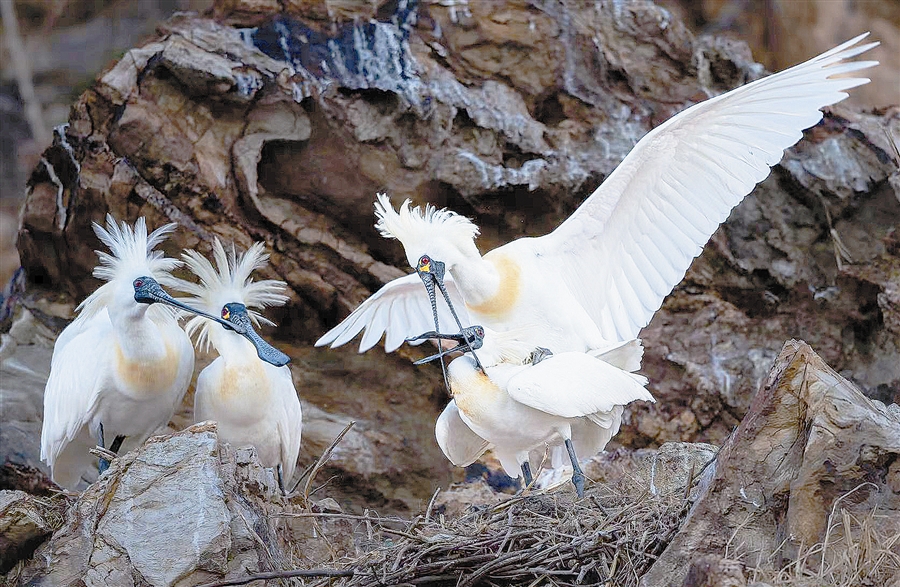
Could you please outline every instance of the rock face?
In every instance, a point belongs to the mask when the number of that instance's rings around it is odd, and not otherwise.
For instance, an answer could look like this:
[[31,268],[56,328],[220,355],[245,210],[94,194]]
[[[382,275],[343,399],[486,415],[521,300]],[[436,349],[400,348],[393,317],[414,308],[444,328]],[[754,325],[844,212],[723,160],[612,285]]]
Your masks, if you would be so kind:
[[[357,359],[351,349],[311,351],[307,346],[405,265],[399,244],[379,238],[373,228],[372,203],[375,191],[449,207],[473,217],[482,228],[482,250],[518,236],[544,233],[565,218],[648,130],[691,103],[763,75],[742,43],[694,36],[666,11],[648,3],[505,4],[377,3],[334,11],[319,3],[276,3],[221,1],[208,17],[179,15],[162,25],[160,36],[129,52],[77,100],[69,121],[32,175],[18,244],[31,286],[69,291],[78,300],[97,284],[89,275],[97,245],[89,225],[108,211],[127,220],[145,214],[153,226],[172,219],[182,226],[167,249],[174,254],[190,246],[207,253],[213,233],[246,247],[253,239],[264,239],[272,253],[270,275],[289,282],[293,302],[273,317],[281,324],[276,335],[295,344],[296,375],[314,389],[300,393],[323,409],[353,417],[376,413],[379,430],[398,430],[432,464],[415,475],[448,477],[429,428],[395,416],[415,413],[431,423],[443,400],[437,370],[412,370],[401,357]],[[836,108],[734,212],[645,331],[645,367],[657,405],[634,408],[619,441],[638,446],[677,440],[721,441],[743,414],[784,339],[801,336],[873,398],[895,399],[900,387],[897,277],[900,265],[897,157],[884,132],[900,133],[896,113],[864,114]],[[390,382],[393,391],[346,384],[345,377],[318,377],[347,371]],[[428,499],[432,486],[413,489],[416,499]]]
[[[788,341],[738,429],[721,448],[714,467],[685,523],[658,561],[642,579],[643,587],[681,586],[691,564],[705,555],[743,560],[752,567],[769,567],[781,560],[795,561],[802,547],[854,538],[841,535],[846,527],[839,522],[848,514],[862,520],[872,511],[880,514],[873,520],[889,537],[900,535],[900,407],[867,399],[854,385],[836,373],[804,342]],[[706,560],[696,568],[696,582],[684,584],[703,585],[703,568],[718,566]],[[820,561],[830,563],[828,556],[818,555]]]
[[48,539],[52,533],[61,526],[67,503],[64,499],[46,499],[21,491],[0,490],[0,574],[6,574],[19,560],[27,560],[41,543]]
[[[249,451],[236,451],[218,444],[214,425],[200,424],[168,437],[152,437],[142,448],[114,461],[109,471],[77,498],[68,511],[65,525],[43,544],[19,576],[22,583],[36,586],[101,585],[149,585],[154,587],[200,584],[244,575],[248,571],[278,570],[291,555],[289,540],[306,542],[307,561],[315,565],[312,528],[289,524],[294,507],[281,498],[272,470],[263,468]],[[332,553],[346,552],[349,542],[340,542],[343,522],[324,519],[319,522],[332,541]]]
[[744,587],[750,577],[766,580],[787,568],[792,577],[809,577],[814,585],[883,585],[900,570],[896,549],[900,528],[900,409],[869,399],[831,369],[804,342],[788,342],[743,421],[719,452],[704,444],[669,443],[658,449],[619,450],[593,459],[584,469],[591,479],[585,499],[575,500],[572,486],[515,495],[494,492],[481,480],[441,491],[413,519],[345,514],[331,496],[341,493],[327,483],[313,502],[303,490],[283,498],[271,470],[260,466],[254,450],[218,445],[214,424],[200,424],[171,435],[151,438],[139,449],[116,459],[107,473],[77,498],[66,496],[47,499],[12,491],[0,492],[3,567],[17,566],[5,579],[13,585],[198,585],[293,569],[325,568],[345,586],[426,580],[456,585],[482,581],[503,584],[526,584],[548,575],[628,585],[690,587]]

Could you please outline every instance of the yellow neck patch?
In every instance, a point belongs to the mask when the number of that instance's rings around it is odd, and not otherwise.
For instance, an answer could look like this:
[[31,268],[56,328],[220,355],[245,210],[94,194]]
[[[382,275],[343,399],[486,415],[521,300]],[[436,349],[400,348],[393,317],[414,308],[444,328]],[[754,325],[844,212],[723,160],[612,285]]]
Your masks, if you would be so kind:
[[164,357],[156,361],[130,361],[125,357],[119,344],[115,344],[115,372],[118,380],[125,388],[126,394],[135,396],[161,394],[168,392],[173,385],[179,369],[179,357],[174,344],[167,342],[165,346],[166,350]]
[[493,256],[489,253],[484,259],[491,263],[497,271],[499,278],[499,287],[497,292],[491,297],[481,303],[472,305],[467,303],[466,307],[473,313],[492,318],[501,318],[511,310],[517,302],[521,293],[521,269],[517,263],[505,255],[497,255]]

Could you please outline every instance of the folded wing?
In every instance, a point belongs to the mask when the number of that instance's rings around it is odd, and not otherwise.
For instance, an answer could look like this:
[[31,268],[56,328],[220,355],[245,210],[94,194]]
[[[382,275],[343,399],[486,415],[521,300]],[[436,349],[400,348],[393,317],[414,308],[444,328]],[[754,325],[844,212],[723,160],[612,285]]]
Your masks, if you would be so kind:
[[482,455],[491,446],[489,442],[479,436],[461,419],[455,401],[451,400],[438,418],[435,428],[435,435],[441,449],[445,455],[454,465],[462,467],[470,465]]
[[529,368],[524,369],[509,380],[507,390],[511,397],[521,403],[550,414],[568,418],[582,417],[611,411],[617,406],[623,406],[635,400],[654,401],[650,393],[644,387],[648,380],[644,377],[627,372],[585,353],[568,352],[552,356]]

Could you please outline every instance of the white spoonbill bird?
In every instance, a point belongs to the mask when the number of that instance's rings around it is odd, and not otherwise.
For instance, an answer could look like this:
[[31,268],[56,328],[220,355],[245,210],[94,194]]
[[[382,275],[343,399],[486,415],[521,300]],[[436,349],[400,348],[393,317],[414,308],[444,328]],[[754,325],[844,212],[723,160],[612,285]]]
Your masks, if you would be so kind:
[[565,352],[554,356],[544,349],[528,350],[513,332],[495,333],[474,325],[455,335],[428,332],[418,338],[438,338],[460,342],[459,346],[419,361],[425,362],[457,350],[478,349],[483,371],[469,354],[464,354],[449,363],[448,378],[452,399],[437,421],[436,434],[438,444],[450,461],[459,466],[469,466],[490,447],[509,476],[516,477],[521,472],[527,486],[532,480],[531,469],[548,444],[551,448],[551,467],[563,467],[566,452],[573,468],[573,482],[579,497],[583,496],[584,478],[577,455],[586,458],[600,452],[619,429],[625,405],[637,400],[655,401],[645,387],[648,379],[630,372],[639,368],[643,350],[638,340],[632,340],[595,353]]
[[[846,90],[870,81],[850,74],[876,65],[877,61],[847,61],[879,44],[860,44],[866,33],[801,64],[691,106],[646,134],[607,179],[554,231],[538,238],[521,238],[481,255],[474,242],[479,229],[468,219],[446,210],[411,208],[407,199],[396,213],[386,195],[379,194],[375,205],[380,233],[401,241],[409,263],[424,276],[438,259],[445,264],[452,281],[435,281],[450,299],[465,301],[458,309],[462,323],[478,323],[500,332],[538,321],[542,327],[523,341],[533,348],[541,345],[558,353],[603,348],[607,342],[635,339],[722,221],[783,156],[783,151],[801,139],[802,131],[822,119],[821,108],[847,98]],[[388,352],[417,332],[409,328],[429,318],[429,300],[413,274],[388,283],[315,344],[339,346],[366,328],[359,351],[370,349],[384,335]]]
[[[158,284],[173,284],[170,271],[182,263],[153,250],[177,225],[168,223],[148,235],[144,218],[139,218],[133,228],[124,222],[118,224],[110,214],[106,216],[106,229],[94,223],[94,231],[112,253],[97,251],[101,263],[93,271],[94,277],[107,281],[79,305],[77,318],[65,328],[56,341],[44,395],[44,408],[40,456],[50,466],[53,480],[62,487],[74,490],[84,478],[89,483],[97,474],[96,461],[88,452],[96,443],[104,447],[104,438],[115,439],[111,447],[115,453],[125,440],[127,448],[137,446],[159,428],[166,425],[185,394],[193,373],[194,353],[189,339],[178,323],[175,311],[155,301],[192,311],[168,296]],[[101,471],[109,464],[101,460]]]
[[185,263],[201,281],[197,284],[181,280],[173,287],[192,296],[187,303],[222,318],[215,321],[197,315],[186,324],[187,333],[197,336],[197,346],[214,347],[219,356],[199,374],[196,386],[194,408],[195,420],[217,420],[219,438],[237,447],[254,445],[263,465],[276,468],[281,488],[293,475],[300,448],[302,422],[301,405],[285,360],[271,359],[274,350],[263,352],[257,343],[261,341],[253,329],[253,324],[274,324],[256,311],[272,305],[282,305],[289,299],[284,293],[286,283],[276,280],[253,281],[250,277],[254,270],[264,267],[268,258],[261,241],[239,255],[232,244],[228,252],[217,237],[213,243],[213,256],[217,267],[195,250],[183,253]]

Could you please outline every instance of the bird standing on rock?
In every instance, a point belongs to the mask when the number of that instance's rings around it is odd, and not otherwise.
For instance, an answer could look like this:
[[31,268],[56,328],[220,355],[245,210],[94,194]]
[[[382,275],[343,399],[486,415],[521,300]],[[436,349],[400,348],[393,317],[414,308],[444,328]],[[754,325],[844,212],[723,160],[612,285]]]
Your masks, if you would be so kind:
[[253,323],[274,324],[255,310],[286,303],[286,283],[276,280],[253,281],[250,276],[254,270],[264,267],[268,258],[263,243],[255,243],[246,253],[238,254],[233,245],[228,252],[217,237],[213,243],[213,254],[216,266],[196,251],[190,250],[183,254],[184,262],[200,280],[200,284],[179,280],[174,287],[190,295],[189,304],[212,314],[219,314],[221,319],[194,316],[185,327],[190,336],[197,334],[197,346],[214,347],[219,356],[199,374],[197,381],[194,406],[195,420],[216,420],[220,440],[236,446],[255,446],[264,466],[276,468],[282,490],[294,474],[301,441],[302,417],[300,402],[287,364],[289,357],[266,344],[253,330]]
[[[113,439],[112,450],[135,447],[170,420],[189,386],[194,366],[194,353],[189,339],[178,323],[175,311],[166,305],[194,311],[168,296],[159,285],[174,283],[169,272],[182,263],[153,250],[176,226],[169,223],[148,235],[144,218],[139,218],[133,228],[124,222],[117,224],[112,215],[106,215],[106,228],[94,223],[94,231],[111,253],[96,251],[101,261],[92,274],[106,282],[79,305],[77,318],[63,330],[55,343],[50,374],[45,388],[40,457],[50,466],[53,480],[62,487],[75,490],[83,481],[90,482],[97,474],[96,461],[88,452],[96,443],[103,447],[106,439]],[[101,472],[109,464],[101,460]]]
[[[378,228],[384,237],[400,239],[410,265],[420,273],[436,259],[446,264],[448,279],[434,278],[437,285],[453,303],[464,302],[457,310],[461,325],[477,323],[501,332],[536,323],[541,327],[528,330],[523,341],[532,348],[543,346],[556,352],[600,350],[611,342],[635,339],[722,221],[783,156],[783,151],[802,138],[802,131],[822,120],[821,108],[847,98],[846,90],[870,81],[850,74],[876,65],[877,61],[847,61],[879,43],[858,44],[868,35],[863,34],[806,62],[689,107],[645,135],[622,162],[570,217],[552,232],[538,238],[521,238],[481,255],[474,242],[479,228],[466,218],[447,210],[411,208],[407,199],[396,212],[385,194],[379,194],[375,205]],[[366,329],[359,351],[370,349],[383,335],[389,351],[420,331],[409,330],[436,311],[446,320],[446,310],[428,310],[431,303],[414,274],[390,281],[315,344],[339,346]]]
[[550,465],[555,468],[570,462],[573,468],[572,480],[579,497],[583,497],[584,477],[578,458],[587,458],[599,453],[619,430],[625,405],[637,400],[655,401],[645,387],[647,378],[631,373],[639,368],[643,350],[638,340],[617,344],[601,353],[565,352],[555,356],[545,349],[527,349],[513,332],[495,333],[476,325],[454,335],[429,332],[416,338],[435,338],[458,341],[459,345],[417,362],[426,362],[458,350],[478,349],[482,369],[472,356],[464,354],[449,364],[448,379],[452,399],[439,418],[435,429],[438,443],[445,455],[457,466],[468,466],[489,449],[493,450],[507,474],[515,478],[521,472],[526,486],[532,482],[532,471],[538,464],[546,446],[550,447]]

